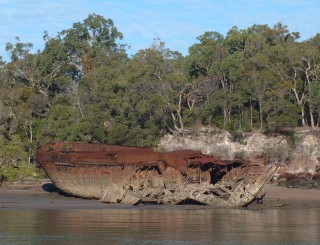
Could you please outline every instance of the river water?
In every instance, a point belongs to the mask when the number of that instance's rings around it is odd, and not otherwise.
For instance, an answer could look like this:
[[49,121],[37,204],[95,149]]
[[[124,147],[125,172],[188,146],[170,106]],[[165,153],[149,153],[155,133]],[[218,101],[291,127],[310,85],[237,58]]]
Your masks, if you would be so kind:
[[228,245],[237,244],[320,244],[320,209],[316,208],[296,209],[298,208],[253,210],[239,209],[213,209],[183,206],[179,208],[173,208],[145,206],[145,207],[94,209],[46,210],[0,210],[0,244],[113,244],[224,244]]

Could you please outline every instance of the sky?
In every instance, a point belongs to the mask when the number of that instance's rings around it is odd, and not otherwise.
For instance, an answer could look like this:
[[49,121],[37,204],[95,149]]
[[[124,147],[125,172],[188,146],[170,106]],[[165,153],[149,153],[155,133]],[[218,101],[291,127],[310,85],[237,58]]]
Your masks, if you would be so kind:
[[90,14],[94,13],[108,19],[112,19],[116,27],[124,36],[123,42],[131,47],[128,51],[129,56],[135,54],[138,50],[147,48],[158,38],[165,43],[167,48],[187,55],[189,47],[197,42],[197,37],[208,31],[216,31],[225,36],[232,27],[236,26],[240,29],[245,29],[255,24],[267,24],[272,27],[279,22],[288,26],[289,32],[300,32],[301,37],[300,41],[307,40],[320,32],[320,0],[185,0],[64,0],[0,0],[0,55],[4,60],[8,60],[8,55],[5,50],[6,42],[15,43],[15,37],[19,37],[22,43],[33,43],[35,50],[42,50],[44,45],[43,37],[44,31],[48,32],[50,37],[56,36],[60,31],[71,28],[73,23],[82,22]]

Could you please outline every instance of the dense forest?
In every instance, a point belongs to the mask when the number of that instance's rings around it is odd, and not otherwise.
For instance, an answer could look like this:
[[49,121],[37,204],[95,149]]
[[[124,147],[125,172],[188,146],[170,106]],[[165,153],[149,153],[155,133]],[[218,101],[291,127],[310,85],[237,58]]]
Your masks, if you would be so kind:
[[306,127],[320,127],[320,33],[308,40],[299,42],[299,32],[290,32],[286,26],[280,23],[276,24],[271,28],[267,25],[254,25],[245,29],[239,29],[234,25],[225,36],[214,31],[206,32],[197,38],[197,42],[191,46],[186,56],[167,48],[162,40],[154,40],[150,47],[139,51],[131,57],[127,54],[129,46],[121,43],[123,36],[111,20],[95,14],[91,14],[81,22],[74,23],[70,29],[63,30],[53,37],[44,32],[44,50],[34,52],[32,43],[22,43],[18,37],[15,43],[7,43],[5,48],[11,59],[6,62],[0,59],[0,180],[17,177],[16,170],[34,173],[33,164],[36,147],[49,141],[92,142],[147,146],[154,146],[162,135],[168,133],[183,135],[186,131],[201,125],[208,125],[230,131],[250,131],[254,129],[265,131],[277,131],[283,128]]

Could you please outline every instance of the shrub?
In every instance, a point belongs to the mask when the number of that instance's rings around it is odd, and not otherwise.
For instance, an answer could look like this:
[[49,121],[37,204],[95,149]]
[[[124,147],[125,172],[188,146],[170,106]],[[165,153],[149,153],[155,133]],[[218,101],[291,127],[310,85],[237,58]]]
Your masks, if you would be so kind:
[[23,177],[44,178],[45,174],[43,170],[35,165],[28,162],[28,155],[21,145],[16,144],[12,145],[8,144],[0,147],[0,182],[4,181],[8,181],[12,182],[18,178]]
[[229,131],[230,135],[229,139],[233,142],[236,142],[243,145],[246,145],[247,143],[245,139],[245,134],[239,130],[231,130]]
[[25,163],[21,163],[18,165],[10,165],[2,166],[0,169],[0,182],[5,181],[13,182],[14,181],[21,177],[43,178],[46,176],[46,175],[42,168],[38,167],[34,164]]
[[245,160],[248,158],[248,153],[244,150],[239,150],[241,151],[237,151],[235,154],[235,157],[236,159]]
[[21,146],[17,145],[4,145],[4,146],[0,148],[0,167],[12,165],[14,166],[20,163],[21,162],[25,162],[28,160],[28,156]]

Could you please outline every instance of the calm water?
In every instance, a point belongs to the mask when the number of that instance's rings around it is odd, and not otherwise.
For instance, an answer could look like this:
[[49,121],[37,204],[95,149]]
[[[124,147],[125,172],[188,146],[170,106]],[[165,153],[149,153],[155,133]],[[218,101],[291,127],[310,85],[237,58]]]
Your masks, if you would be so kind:
[[233,210],[213,209],[193,209],[186,207],[180,209],[174,208],[155,208],[146,207],[142,208],[87,210],[0,210],[0,244],[320,244],[320,208],[298,209],[281,209],[249,210],[237,209]]

